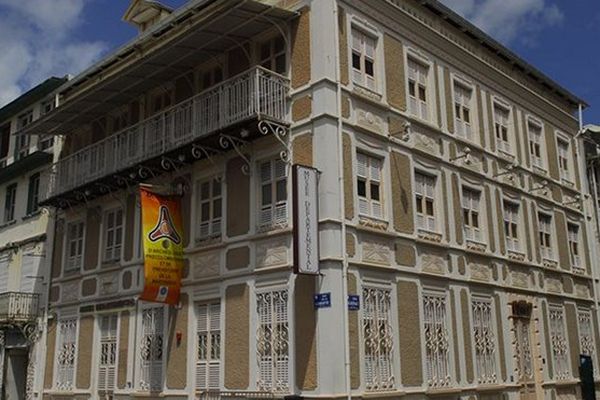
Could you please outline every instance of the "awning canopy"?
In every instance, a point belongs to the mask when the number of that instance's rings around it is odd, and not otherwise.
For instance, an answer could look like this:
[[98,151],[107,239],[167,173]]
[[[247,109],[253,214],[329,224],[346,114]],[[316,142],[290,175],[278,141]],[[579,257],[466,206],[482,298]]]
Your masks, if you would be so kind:
[[60,91],[65,100],[53,111],[26,127],[19,133],[36,135],[45,134],[68,134],[74,129],[86,124],[131,101],[149,90],[188,72],[203,62],[236,47],[242,46],[257,35],[276,26],[285,29],[283,24],[297,14],[256,0],[196,0],[174,13],[164,21],[64,85]]

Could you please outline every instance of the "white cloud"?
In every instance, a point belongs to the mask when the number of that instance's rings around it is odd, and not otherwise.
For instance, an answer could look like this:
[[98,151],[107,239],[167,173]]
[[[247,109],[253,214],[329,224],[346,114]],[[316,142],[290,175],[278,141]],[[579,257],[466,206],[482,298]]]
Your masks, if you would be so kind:
[[564,15],[557,5],[550,3],[546,0],[440,0],[446,5],[473,23],[481,29],[496,39],[507,44],[516,40],[529,45],[535,43],[536,37],[542,29],[560,24],[564,19]]
[[108,48],[106,43],[81,40],[74,38],[73,32],[82,22],[86,0],[0,0],[0,106],[4,105],[22,93],[53,75],[58,76],[78,73],[100,57]]

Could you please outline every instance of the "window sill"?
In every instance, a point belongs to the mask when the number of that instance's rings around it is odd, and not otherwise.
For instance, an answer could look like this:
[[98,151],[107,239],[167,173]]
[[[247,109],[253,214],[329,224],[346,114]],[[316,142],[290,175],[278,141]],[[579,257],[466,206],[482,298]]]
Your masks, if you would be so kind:
[[257,232],[260,233],[265,233],[282,230],[288,228],[288,221],[286,221],[281,223],[268,225],[258,226],[257,228]]
[[366,99],[367,100],[377,102],[381,102],[382,98],[382,94],[359,83],[353,82],[353,93],[354,93]]
[[549,259],[544,257],[542,262],[544,267],[555,269],[558,268],[559,265],[557,261],[552,259]]
[[503,159],[508,162],[512,162],[511,163],[515,161],[515,155],[512,154],[504,150],[500,149],[498,149],[498,153],[499,157]]
[[8,221],[1,224],[0,225],[0,229],[2,229],[12,225],[16,224],[16,219],[15,219]]
[[33,212],[26,215],[22,217],[22,220],[25,221],[32,219],[41,215],[42,211],[41,210],[37,210]]
[[387,231],[389,224],[389,222],[382,219],[366,215],[359,215],[359,224],[365,227],[382,231]]
[[574,266],[572,267],[572,271],[574,274],[581,275],[586,275],[586,270],[584,267],[578,266]]
[[442,234],[437,232],[426,230],[422,228],[418,228],[417,232],[417,236],[421,239],[432,242],[436,243],[440,243],[442,240]]
[[575,183],[567,179],[563,178],[561,178],[561,182],[562,184],[571,188],[573,188],[575,187]]
[[535,165],[533,165],[532,168],[534,172],[540,175],[547,176],[548,174],[547,170],[546,170],[539,166]]
[[223,240],[221,235],[214,235],[216,236],[211,236],[203,238],[196,238],[195,241],[195,245],[199,247],[211,246],[219,243]]
[[487,249],[487,245],[486,243],[470,239],[466,239],[466,248],[470,250],[482,253],[485,253]]
[[512,250],[507,250],[508,259],[516,261],[521,261],[521,262],[525,260],[525,254],[520,251]]

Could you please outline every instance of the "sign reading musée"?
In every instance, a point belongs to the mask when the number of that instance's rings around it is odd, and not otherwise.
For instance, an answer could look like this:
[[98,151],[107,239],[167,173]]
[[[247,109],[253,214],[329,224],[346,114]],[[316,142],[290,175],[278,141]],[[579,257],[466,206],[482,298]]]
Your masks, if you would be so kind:
[[[183,251],[183,237],[181,209],[181,195],[166,195],[153,192],[148,187],[140,186],[144,258],[144,288],[139,300],[177,305],[179,301],[184,260]],[[300,165],[293,165],[294,234],[294,273],[315,275],[319,275],[318,218],[318,179],[319,171],[313,168]]]

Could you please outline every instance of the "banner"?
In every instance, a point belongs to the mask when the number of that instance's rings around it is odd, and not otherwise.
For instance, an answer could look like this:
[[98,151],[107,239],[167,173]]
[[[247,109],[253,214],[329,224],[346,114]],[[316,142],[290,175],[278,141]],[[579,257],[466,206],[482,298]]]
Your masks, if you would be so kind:
[[154,193],[143,187],[140,187],[140,192],[142,215],[142,226],[144,257],[144,289],[139,299],[148,301],[164,303],[174,305],[179,302],[183,264],[183,237],[180,201],[180,196],[167,196]]
[[304,274],[317,275],[320,273],[319,260],[318,204],[318,179],[319,171],[313,168],[295,164],[292,169],[293,187],[293,203],[294,215],[293,226],[294,230],[293,234],[294,238],[294,271],[298,274]]

